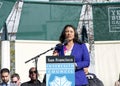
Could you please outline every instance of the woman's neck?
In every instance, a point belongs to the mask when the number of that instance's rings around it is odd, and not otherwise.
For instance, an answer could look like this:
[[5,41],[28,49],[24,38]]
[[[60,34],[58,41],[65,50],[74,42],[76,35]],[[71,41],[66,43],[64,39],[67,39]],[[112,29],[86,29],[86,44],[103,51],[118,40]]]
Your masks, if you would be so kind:
[[67,45],[73,45],[75,43],[73,41],[69,41]]
[[66,46],[67,50],[71,49],[73,47],[74,43],[73,41],[69,41]]

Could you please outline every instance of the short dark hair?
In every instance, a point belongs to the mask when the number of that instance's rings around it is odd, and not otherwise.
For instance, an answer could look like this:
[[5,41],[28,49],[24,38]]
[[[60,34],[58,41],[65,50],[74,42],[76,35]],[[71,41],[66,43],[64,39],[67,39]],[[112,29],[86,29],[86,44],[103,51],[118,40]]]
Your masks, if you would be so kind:
[[36,69],[35,70],[38,75],[38,72],[36,68],[37,67],[31,67],[29,70],[29,75],[32,71],[32,69]]
[[3,68],[3,70],[2,68],[0,72],[1,74],[5,72],[10,73],[9,69],[7,68]]
[[20,78],[19,74],[15,73],[11,75],[11,79],[15,77],[17,77],[19,80]]

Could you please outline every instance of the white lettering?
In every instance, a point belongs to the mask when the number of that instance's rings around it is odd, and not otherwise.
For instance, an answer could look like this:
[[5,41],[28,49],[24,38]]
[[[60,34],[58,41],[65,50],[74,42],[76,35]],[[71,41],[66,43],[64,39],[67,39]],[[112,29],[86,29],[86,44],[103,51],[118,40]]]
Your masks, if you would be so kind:
[[113,16],[114,14],[115,16],[115,10],[111,10]]
[[120,16],[120,10],[115,11],[118,13],[116,14]]
[[115,16],[110,17],[113,19],[111,20],[115,20],[116,19]]

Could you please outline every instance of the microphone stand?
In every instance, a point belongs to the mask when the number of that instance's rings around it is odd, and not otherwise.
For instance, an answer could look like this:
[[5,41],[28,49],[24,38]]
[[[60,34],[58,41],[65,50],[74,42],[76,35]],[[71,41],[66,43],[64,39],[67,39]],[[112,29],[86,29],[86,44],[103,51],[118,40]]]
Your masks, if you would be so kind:
[[[38,59],[41,55],[45,54],[50,51],[54,49],[55,48],[52,48],[48,50],[32,58],[26,61],[25,63],[27,63],[33,60],[35,60],[35,65],[37,71],[37,67]],[[38,75],[36,78],[38,79]]]

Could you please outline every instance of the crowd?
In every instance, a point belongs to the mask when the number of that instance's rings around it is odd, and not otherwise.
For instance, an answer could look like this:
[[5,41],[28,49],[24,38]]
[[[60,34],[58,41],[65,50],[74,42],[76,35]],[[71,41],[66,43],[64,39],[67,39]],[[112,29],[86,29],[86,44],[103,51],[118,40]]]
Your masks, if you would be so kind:
[[[46,86],[46,73],[43,79],[43,82],[39,81],[37,78],[39,74],[38,73],[38,72],[35,67],[31,67],[29,70],[29,76],[30,80],[26,82],[21,83],[20,81],[20,77],[19,74],[15,73],[14,74],[10,74],[10,73],[9,69],[5,68],[1,69],[0,73],[1,79],[1,81],[0,86]],[[101,80],[98,79],[95,75],[96,74],[90,73],[88,72],[88,68],[84,68],[84,71],[86,75],[86,79],[87,78],[89,83],[85,86],[104,86]]]
[[[43,82],[40,82],[37,78],[39,74],[38,73],[38,72],[35,67],[31,67],[29,70],[29,75],[30,81],[24,82],[22,83],[20,82],[20,78],[19,74],[15,73],[14,74],[10,74],[10,73],[9,69],[5,68],[1,69],[0,74],[1,81],[0,86],[46,86],[46,73],[43,79]],[[88,68],[84,68],[84,71],[86,75],[87,81],[88,79],[88,84],[85,86],[104,86],[103,82],[99,79],[97,77],[94,73],[89,73]],[[119,80],[116,81],[114,86],[120,86],[120,77]]]
[[31,67],[29,70],[29,75],[30,81],[25,82],[21,83],[20,81],[20,77],[19,74],[15,73],[14,74],[10,74],[10,73],[9,69],[5,68],[1,69],[0,73],[1,79],[1,81],[0,86],[46,86],[40,82],[37,78],[38,76],[38,72],[35,67]]

